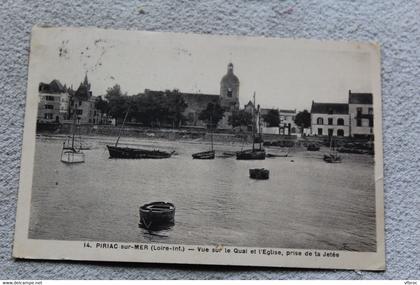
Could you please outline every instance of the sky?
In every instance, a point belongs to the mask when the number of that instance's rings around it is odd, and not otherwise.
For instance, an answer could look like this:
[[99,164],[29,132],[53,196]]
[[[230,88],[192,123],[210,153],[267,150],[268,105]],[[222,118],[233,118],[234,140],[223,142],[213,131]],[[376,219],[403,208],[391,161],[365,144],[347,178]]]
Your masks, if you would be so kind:
[[123,91],[131,95],[143,92],[146,88],[154,90],[178,89],[182,92],[213,94],[220,94],[220,80],[227,71],[228,62],[234,63],[234,72],[240,80],[239,98],[241,106],[247,103],[255,91],[257,103],[266,108],[293,109],[301,110],[310,108],[312,100],[316,102],[347,102],[349,89],[353,92],[373,92],[372,46],[368,44],[303,40],[291,40],[255,37],[235,37],[204,35],[85,29],[46,28],[34,30],[32,37],[30,63],[30,80],[37,82],[49,82],[55,78],[76,89],[87,73],[94,95],[104,95],[107,88],[119,83]]

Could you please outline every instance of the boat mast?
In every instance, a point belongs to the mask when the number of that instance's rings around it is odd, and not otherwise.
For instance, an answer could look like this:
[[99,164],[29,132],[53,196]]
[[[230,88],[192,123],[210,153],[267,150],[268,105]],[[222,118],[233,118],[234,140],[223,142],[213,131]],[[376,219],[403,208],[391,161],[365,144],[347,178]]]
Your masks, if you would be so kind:
[[211,143],[211,151],[213,151],[213,129],[212,131],[213,125],[212,116],[210,116],[210,127]]
[[119,140],[121,136],[121,133],[127,118],[129,110],[129,108],[128,108],[126,113],[121,127],[119,131],[119,134],[115,144],[115,147],[117,147]]
[[[73,117],[73,125],[72,140],[71,148],[74,150],[75,133],[76,131],[76,121],[77,107],[76,108],[75,110],[74,108]],[[77,104],[75,105],[77,106]]]
[[259,150],[261,150],[262,137],[261,124],[260,109],[260,105],[258,105],[258,133],[259,137],[258,135],[259,139]]
[[255,129],[256,125],[255,127],[256,122],[255,117],[255,107],[256,109],[255,102],[255,90],[254,92],[253,97],[253,101],[252,118],[252,151],[256,150],[255,149],[254,147],[255,137]]

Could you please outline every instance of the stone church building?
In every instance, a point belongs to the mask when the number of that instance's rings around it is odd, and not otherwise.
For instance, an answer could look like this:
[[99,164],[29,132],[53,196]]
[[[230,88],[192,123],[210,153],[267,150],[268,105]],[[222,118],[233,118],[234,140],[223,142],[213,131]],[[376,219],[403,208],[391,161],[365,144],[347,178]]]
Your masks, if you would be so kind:
[[[192,127],[204,127],[206,123],[198,119],[200,112],[205,109],[209,103],[219,103],[220,105],[225,111],[224,118],[218,123],[218,128],[232,128],[229,124],[229,118],[232,114],[232,112],[239,109],[239,89],[240,83],[238,78],[234,73],[234,67],[232,63],[229,63],[227,67],[227,73],[222,78],[220,82],[220,94],[185,93],[181,91],[178,92],[183,96],[184,101],[188,105],[182,114],[187,118],[186,125]],[[164,92],[162,91],[156,91],[147,89],[143,92],[146,94],[156,94]]]

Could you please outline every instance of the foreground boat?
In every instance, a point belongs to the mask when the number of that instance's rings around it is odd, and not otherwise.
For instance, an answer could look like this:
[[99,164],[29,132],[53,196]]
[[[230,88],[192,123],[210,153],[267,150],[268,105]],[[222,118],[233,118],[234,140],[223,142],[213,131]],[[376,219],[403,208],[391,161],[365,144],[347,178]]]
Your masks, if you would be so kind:
[[269,179],[269,170],[262,168],[258,169],[250,169],[249,172],[250,178],[260,180],[265,180]]
[[153,202],[144,205],[140,207],[139,211],[140,217],[140,221],[139,226],[144,229],[156,231],[161,230],[165,230],[171,228],[175,223],[175,208],[174,204],[167,202]]
[[157,150],[151,150],[136,148],[122,147],[118,147],[119,140],[121,136],[121,131],[124,126],[128,114],[128,110],[127,112],[122,125],[120,129],[119,135],[114,146],[110,145],[106,145],[108,150],[110,158],[131,159],[157,159],[170,158],[176,151],[169,152]]

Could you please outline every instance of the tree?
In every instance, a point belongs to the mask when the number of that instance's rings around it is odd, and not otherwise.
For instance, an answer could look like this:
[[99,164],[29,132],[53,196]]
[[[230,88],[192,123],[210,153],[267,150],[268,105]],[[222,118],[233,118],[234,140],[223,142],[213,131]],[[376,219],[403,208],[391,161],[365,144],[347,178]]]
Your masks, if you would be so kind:
[[219,103],[215,102],[216,103],[208,103],[206,109],[202,110],[199,115],[198,118],[203,121],[210,125],[210,128],[216,128],[218,123],[222,119],[224,115],[224,111],[222,107],[221,107]]
[[127,111],[130,104],[131,103],[129,98],[126,93],[124,95],[121,90],[120,85],[117,84],[107,89],[105,97],[108,101],[108,107],[109,105],[108,111],[109,115],[118,120],[119,119],[123,119]]
[[173,126],[175,126],[180,127],[183,122],[185,122],[186,119],[183,113],[188,106],[188,105],[185,101],[183,96],[182,95],[178,90],[174,89],[173,91],[168,91],[170,90],[165,91],[167,108],[168,110],[167,115],[166,113],[167,120],[171,121]]
[[109,109],[109,105],[108,101],[104,100],[103,100],[102,96],[98,96],[95,101],[95,107],[100,113],[100,120],[102,124],[103,116],[103,115],[108,113]]
[[294,120],[297,126],[301,127],[301,128],[302,133],[304,128],[309,128],[311,125],[311,115],[306,109],[300,112],[295,116],[295,120]]
[[244,126],[248,126],[252,125],[252,114],[244,110],[240,110],[238,111],[234,111],[229,119],[229,124],[233,126],[233,127]]
[[262,116],[264,121],[268,124],[268,127],[278,127],[280,123],[280,119],[279,110],[275,109],[270,109],[266,114]]

